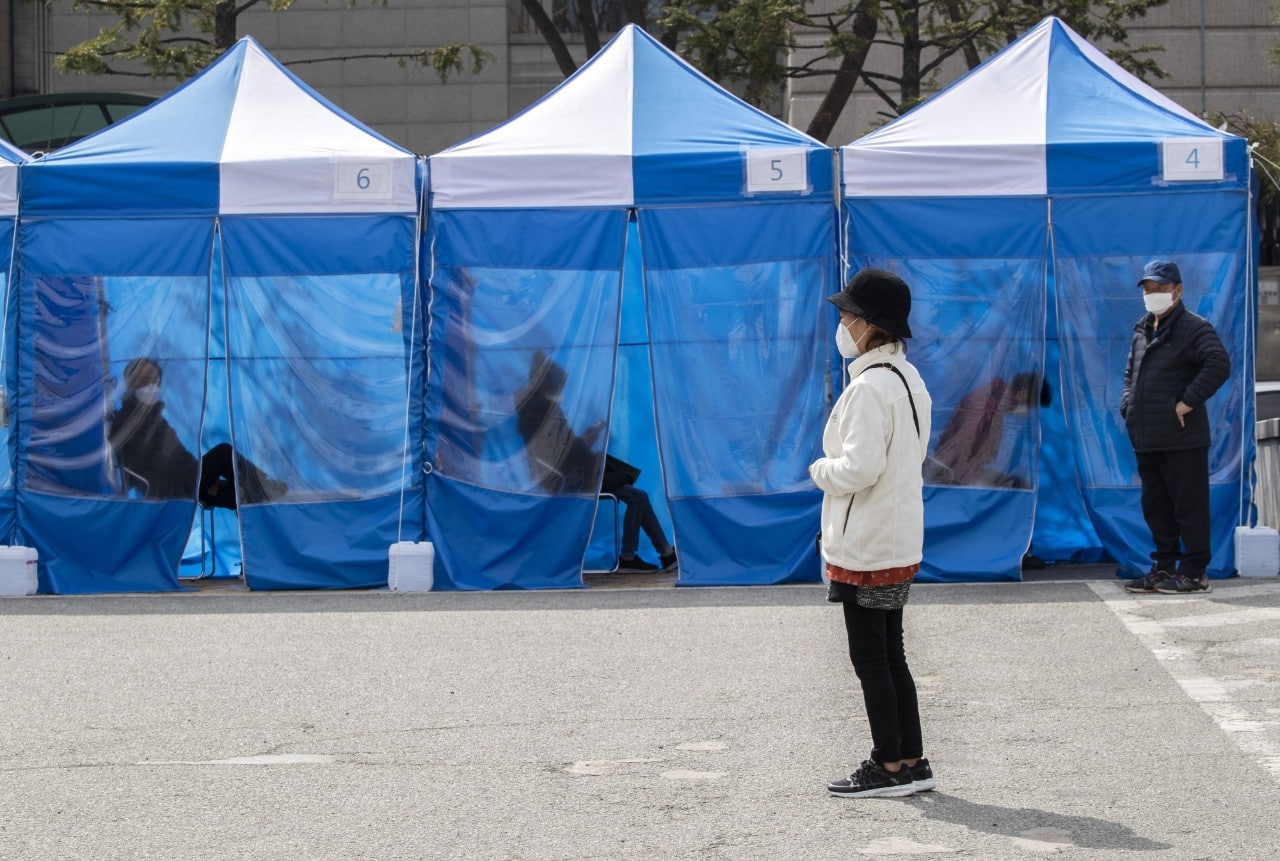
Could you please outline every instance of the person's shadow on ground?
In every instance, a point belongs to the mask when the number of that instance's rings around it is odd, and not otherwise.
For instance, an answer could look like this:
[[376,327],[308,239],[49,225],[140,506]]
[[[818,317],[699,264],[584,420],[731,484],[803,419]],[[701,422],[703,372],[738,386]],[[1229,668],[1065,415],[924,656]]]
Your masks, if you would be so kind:
[[934,791],[915,795],[912,800],[917,802],[926,817],[1009,838],[1088,848],[1139,851],[1154,851],[1172,848],[1170,844],[1154,841],[1138,835],[1129,827],[1094,817],[1066,815],[1030,808],[1011,808],[970,802],[956,796]]

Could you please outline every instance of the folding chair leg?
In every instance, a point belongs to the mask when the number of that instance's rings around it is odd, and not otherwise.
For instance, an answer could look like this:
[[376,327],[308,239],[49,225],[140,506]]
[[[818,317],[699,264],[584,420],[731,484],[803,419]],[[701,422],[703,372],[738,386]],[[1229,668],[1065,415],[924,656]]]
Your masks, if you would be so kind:
[[[217,563],[216,552],[216,522],[214,509],[200,505],[201,515],[201,570],[200,579],[215,576]],[[206,574],[206,533],[208,537],[207,554],[209,558],[208,569]],[[206,531],[206,515],[208,519],[208,527]]]
[[601,493],[598,498],[602,502],[611,502],[613,507],[613,529],[614,547],[613,564],[609,569],[597,570],[585,570],[584,573],[597,574],[606,574],[615,573],[621,566],[622,521],[620,515],[620,506],[619,499],[611,493]]

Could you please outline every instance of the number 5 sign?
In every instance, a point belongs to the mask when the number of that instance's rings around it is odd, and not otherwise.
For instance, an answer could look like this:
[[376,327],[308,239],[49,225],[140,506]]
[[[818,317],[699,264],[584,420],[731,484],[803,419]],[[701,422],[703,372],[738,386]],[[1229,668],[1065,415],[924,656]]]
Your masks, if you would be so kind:
[[1221,138],[1205,138],[1201,139],[1172,139],[1161,141],[1163,168],[1163,179],[1167,181],[1221,181],[1224,177],[1223,154],[1223,143]]
[[777,192],[802,192],[808,190],[807,171],[807,150],[802,148],[752,148],[745,151],[747,178],[746,189],[748,193]]
[[334,182],[333,199],[338,200],[389,200],[392,195],[390,165],[384,162],[372,161],[362,162],[341,162],[334,164]]

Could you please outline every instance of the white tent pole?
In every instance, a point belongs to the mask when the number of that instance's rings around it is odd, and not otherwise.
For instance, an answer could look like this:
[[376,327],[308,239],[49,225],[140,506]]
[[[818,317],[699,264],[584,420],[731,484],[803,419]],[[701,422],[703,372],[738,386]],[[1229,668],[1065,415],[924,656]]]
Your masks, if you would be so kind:
[[[427,173],[424,169],[419,184],[419,207],[415,217],[413,282],[410,335],[408,340],[409,358],[404,405],[404,426],[397,534],[397,543],[403,539],[404,504],[409,455],[413,377],[412,370],[414,361],[421,281],[421,257],[419,243],[423,226],[423,211],[426,199],[425,179]],[[428,321],[427,336],[424,340],[423,358],[424,368],[424,390],[429,378],[429,349],[430,321]],[[428,286],[434,277],[435,265],[435,239],[433,235],[430,248],[431,259],[428,280]]]
[[[1248,369],[1250,376],[1244,377],[1241,389],[1241,417],[1246,417],[1250,392],[1253,388],[1251,376],[1256,374],[1256,319],[1257,285],[1254,249],[1253,184],[1251,176],[1245,199],[1246,244],[1245,299],[1246,309],[1245,358],[1254,357]],[[1249,435],[1257,432],[1242,421],[1241,433],[1239,525],[1253,525],[1245,502],[1251,497],[1252,471],[1245,456],[1249,441]]]
[[13,263],[16,258],[20,221],[17,207],[13,217],[13,232],[9,257],[9,265],[3,298],[4,306],[0,316],[0,367],[0,424],[7,427],[9,423],[10,406],[8,402],[8,392],[5,386],[5,374],[7,370],[7,347],[8,343],[10,302],[13,291],[14,272]]

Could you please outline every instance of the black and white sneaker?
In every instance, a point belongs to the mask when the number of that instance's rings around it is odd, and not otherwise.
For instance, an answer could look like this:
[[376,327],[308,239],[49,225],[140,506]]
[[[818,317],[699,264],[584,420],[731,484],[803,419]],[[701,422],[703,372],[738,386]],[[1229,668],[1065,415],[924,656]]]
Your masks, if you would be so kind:
[[931,791],[936,788],[936,781],[927,758],[920,758],[914,766],[903,766],[910,769],[913,782],[913,788],[916,793]]
[[1124,586],[1125,591],[1132,593],[1156,593],[1160,584],[1174,576],[1173,572],[1154,567],[1143,577],[1126,582]]
[[1179,573],[1158,583],[1155,588],[1156,592],[1164,594],[1184,594],[1207,593],[1211,592],[1212,588],[1209,584],[1207,576],[1203,575],[1197,576],[1189,576]]
[[660,571],[660,567],[637,556],[629,559],[625,558],[620,559],[616,572],[619,573],[650,573]]
[[660,563],[661,567],[664,572],[670,572],[675,571],[678,567],[678,560],[675,549],[672,549],[669,553],[662,555],[660,559]]
[[900,768],[898,772],[889,772],[879,764],[871,760],[865,760],[850,777],[829,782],[827,788],[830,793],[839,797],[861,798],[882,797],[904,797],[912,795],[915,791],[911,769],[907,767]]

